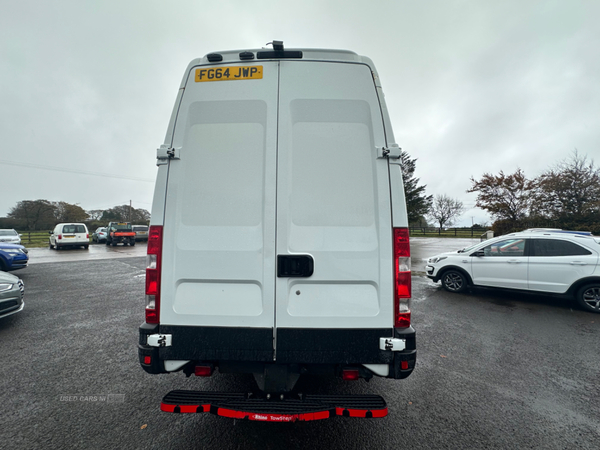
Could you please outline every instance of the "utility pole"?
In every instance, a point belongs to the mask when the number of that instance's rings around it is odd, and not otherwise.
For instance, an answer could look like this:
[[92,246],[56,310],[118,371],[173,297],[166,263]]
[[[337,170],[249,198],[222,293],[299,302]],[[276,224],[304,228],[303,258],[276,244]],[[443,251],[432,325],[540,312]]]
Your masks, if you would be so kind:
[[130,200],[129,211],[129,221],[131,224],[132,218],[132,200]]

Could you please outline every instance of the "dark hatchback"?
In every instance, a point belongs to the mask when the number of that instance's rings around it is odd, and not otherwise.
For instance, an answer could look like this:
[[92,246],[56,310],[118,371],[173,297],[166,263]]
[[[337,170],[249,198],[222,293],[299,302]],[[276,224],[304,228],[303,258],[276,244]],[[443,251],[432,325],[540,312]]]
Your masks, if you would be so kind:
[[28,250],[24,246],[16,244],[0,244],[0,270],[7,271],[15,270],[27,267],[29,259]]

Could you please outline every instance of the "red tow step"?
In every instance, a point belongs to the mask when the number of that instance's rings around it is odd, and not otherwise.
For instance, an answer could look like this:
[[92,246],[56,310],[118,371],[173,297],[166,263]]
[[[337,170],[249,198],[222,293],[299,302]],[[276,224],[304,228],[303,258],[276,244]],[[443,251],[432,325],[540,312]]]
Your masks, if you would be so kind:
[[336,416],[370,418],[378,418],[387,416],[387,406],[385,400],[379,395],[296,395],[283,398],[271,399],[256,396],[252,394],[179,390],[175,390],[168,393],[163,399],[161,405],[161,411],[176,413],[197,413],[208,412],[224,417],[273,422],[286,422],[319,420],[331,418]]

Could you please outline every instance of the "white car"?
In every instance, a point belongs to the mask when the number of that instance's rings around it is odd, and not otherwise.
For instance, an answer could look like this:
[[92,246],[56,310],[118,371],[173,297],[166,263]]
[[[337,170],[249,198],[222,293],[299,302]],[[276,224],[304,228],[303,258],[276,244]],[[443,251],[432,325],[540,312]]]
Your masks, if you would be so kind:
[[0,243],[21,244],[21,234],[17,233],[17,231],[13,229],[0,229]]
[[600,313],[600,245],[597,238],[586,232],[540,229],[531,229],[488,240],[458,251],[445,253],[429,258],[426,268],[427,276],[435,282],[440,281],[445,289],[451,292],[462,292],[470,286],[476,286],[523,290],[574,297],[585,310]]
[[77,247],[82,246],[87,250],[89,246],[89,233],[85,224],[81,223],[63,223],[56,225],[53,231],[50,232],[49,243],[49,248],[59,250],[68,247]]

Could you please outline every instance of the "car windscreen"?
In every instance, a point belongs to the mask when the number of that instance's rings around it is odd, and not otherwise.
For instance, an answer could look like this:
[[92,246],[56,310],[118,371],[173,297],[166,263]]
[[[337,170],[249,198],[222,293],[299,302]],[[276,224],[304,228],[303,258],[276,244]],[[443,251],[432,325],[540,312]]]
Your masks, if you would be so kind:
[[17,235],[17,232],[14,230],[0,230],[0,236],[12,236]]
[[130,231],[133,229],[132,228],[131,224],[127,223],[114,223],[116,224],[112,224],[112,228],[117,230],[118,231]]
[[148,227],[146,226],[133,226],[134,231],[148,231]]

